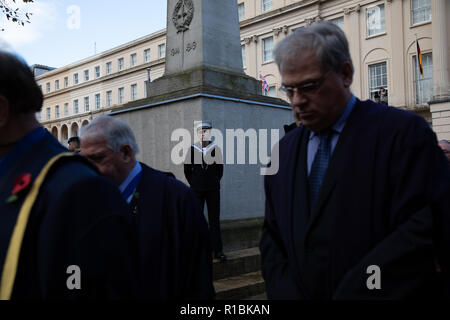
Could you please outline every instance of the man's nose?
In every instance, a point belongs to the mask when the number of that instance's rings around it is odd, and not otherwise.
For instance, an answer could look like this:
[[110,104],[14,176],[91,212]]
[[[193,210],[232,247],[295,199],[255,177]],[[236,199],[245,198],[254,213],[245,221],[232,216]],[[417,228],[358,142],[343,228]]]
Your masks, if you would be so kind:
[[291,105],[294,106],[300,106],[305,104],[308,100],[306,96],[302,93],[298,91],[295,91],[291,99]]

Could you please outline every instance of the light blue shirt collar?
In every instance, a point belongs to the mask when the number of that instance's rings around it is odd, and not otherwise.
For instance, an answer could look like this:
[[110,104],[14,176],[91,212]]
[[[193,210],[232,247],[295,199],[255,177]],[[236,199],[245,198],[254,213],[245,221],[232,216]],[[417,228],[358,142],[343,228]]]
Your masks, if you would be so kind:
[[137,160],[135,166],[124,181],[120,184],[119,189],[122,194],[124,191],[130,183],[142,170],[142,168],[139,162]]

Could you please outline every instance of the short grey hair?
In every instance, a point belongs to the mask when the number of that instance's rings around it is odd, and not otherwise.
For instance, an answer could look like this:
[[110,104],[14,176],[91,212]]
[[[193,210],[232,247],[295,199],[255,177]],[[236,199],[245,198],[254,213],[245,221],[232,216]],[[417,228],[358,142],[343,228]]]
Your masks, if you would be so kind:
[[129,125],[122,120],[108,115],[106,115],[95,118],[92,122],[86,126],[81,128],[80,137],[81,140],[88,138],[104,138],[111,149],[115,152],[119,152],[122,146],[127,144],[130,145],[134,155],[138,154],[139,150],[136,141],[135,136]]
[[349,45],[346,36],[339,26],[329,21],[318,21],[309,26],[297,29],[291,34],[282,40],[277,46],[274,52],[275,56],[275,60],[281,72],[284,64],[295,58],[301,53],[312,49],[316,54],[323,72],[332,71],[339,72],[342,66],[346,62],[350,62],[354,73],[354,68],[349,49]]

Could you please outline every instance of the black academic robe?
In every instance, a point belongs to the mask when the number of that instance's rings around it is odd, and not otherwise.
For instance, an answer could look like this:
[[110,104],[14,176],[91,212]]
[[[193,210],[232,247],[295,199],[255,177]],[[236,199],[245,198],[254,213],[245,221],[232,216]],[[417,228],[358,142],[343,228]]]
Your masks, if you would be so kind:
[[201,211],[199,202],[192,190],[179,181],[141,163],[143,171],[141,179],[136,190],[138,195],[131,203],[136,219],[139,254],[139,268],[140,298],[147,300],[201,300],[212,299],[214,292],[212,281],[212,261],[210,252],[209,233],[206,221]]
[[[319,197],[317,208],[310,216],[309,209],[306,151],[310,131],[302,125],[288,134],[279,142],[279,172],[275,175],[265,177],[266,206],[264,227],[260,243],[263,275],[265,279],[268,297],[272,299],[309,299],[314,297],[313,291],[319,291],[330,299],[375,299],[434,298],[442,293],[443,280],[437,280],[435,262],[436,256],[446,278],[449,268],[449,224],[450,174],[448,165],[442,152],[438,148],[436,137],[425,121],[418,115],[370,102],[358,101],[339,139],[328,168]],[[369,275],[366,268],[375,264],[381,268],[381,290],[369,290],[367,286]]]
[[[31,212],[25,233],[19,259],[16,280],[13,288],[12,299],[126,299],[135,297],[136,289],[135,270],[136,253],[129,208],[116,187],[106,179],[102,177],[81,156],[74,156],[59,162],[49,173],[41,189]],[[25,196],[21,196],[18,202],[9,204],[5,203],[10,195],[14,181],[21,174],[30,173],[34,180],[43,167],[53,156],[68,151],[55,140],[51,134],[47,132],[44,138],[31,147],[14,165],[0,181],[0,272],[2,271],[11,236],[17,217]],[[74,271],[67,270],[71,266],[78,266],[80,271],[81,290],[68,290],[67,281]]]

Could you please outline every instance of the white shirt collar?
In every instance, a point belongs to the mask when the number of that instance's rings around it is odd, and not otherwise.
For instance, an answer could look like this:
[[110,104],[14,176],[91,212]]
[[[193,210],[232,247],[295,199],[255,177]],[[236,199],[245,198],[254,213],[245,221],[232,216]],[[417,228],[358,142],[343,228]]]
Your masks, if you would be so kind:
[[209,144],[208,146],[204,147],[200,147],[194,144],[193,147],[204,154],[205,155],[217,145],[214,143]]

